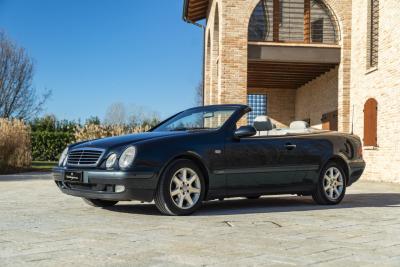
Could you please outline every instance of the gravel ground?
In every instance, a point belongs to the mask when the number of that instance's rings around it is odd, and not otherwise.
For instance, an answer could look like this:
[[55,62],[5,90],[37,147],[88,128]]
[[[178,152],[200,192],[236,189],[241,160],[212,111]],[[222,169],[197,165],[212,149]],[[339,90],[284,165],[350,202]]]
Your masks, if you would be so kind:
[[400,266],[400,185],[380,183],[360,182],[349,188],[348,194],[341,205],[325,207],[314,205],[310,197],[277,196],[263,198],[258,200],[230,199],[223,201],[213,201],[205,203],[200,211],[189,217],[173,217],[161,216],[154,205],[135,202],[123,202],[108,210],[87,206],[81,199],[64,195],[58,189],[47,173],[0,176],[0,266],[173,266],[282,266],[305,265],[344,266]]

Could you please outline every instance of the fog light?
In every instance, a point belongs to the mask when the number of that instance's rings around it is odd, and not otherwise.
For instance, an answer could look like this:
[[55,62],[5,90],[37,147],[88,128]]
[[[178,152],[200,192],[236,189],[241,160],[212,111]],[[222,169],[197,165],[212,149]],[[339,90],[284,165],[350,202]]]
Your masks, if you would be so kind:
[[115,191],[116,193],[120,193],[125,191],[125,186],[123,185],[116,185],[115,187]]

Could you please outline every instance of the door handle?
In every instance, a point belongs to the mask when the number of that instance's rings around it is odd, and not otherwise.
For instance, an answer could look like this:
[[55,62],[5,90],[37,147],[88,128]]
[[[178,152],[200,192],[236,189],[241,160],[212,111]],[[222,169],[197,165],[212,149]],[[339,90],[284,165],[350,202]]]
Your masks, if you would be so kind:
[[222,154],[222,150],[218,149],[217,149],[213,151],[215,152],[213,153],[218,154]]
[[296,148],[297,146],[295,144],[287,143],[286,145],[285,143],[285,148],[288,150],[292,150]]

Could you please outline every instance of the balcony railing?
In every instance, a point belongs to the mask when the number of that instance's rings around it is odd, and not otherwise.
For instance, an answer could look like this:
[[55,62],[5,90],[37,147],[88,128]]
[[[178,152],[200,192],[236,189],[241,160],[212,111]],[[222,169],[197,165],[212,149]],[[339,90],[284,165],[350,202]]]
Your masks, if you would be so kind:
[[331,14],[330,10],[319,0],[262,0],[255,8],[250,19],[248,34],[249,41],[291,42],[298,43],[314,43],[337,44],[339,39],[336,28],[337,23],[335,16]]

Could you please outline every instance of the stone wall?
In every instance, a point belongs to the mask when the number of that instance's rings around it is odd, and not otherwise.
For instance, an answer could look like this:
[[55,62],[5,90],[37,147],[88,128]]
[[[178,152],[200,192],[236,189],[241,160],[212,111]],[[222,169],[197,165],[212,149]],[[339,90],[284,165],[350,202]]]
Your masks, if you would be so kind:
[[[400,138],[399,132],[400,94],[400,31],[399,0],[380,0],[379,53],[379,63],[377,69],[367,69],[367,46],[368,4],[367,0],[328,0],[324,1],[333,12],[338,20],[338,27],[341,49],[341,63],[339,67],[300,88],[296,91],[256,89],[247,89],[247,32],[248,22],[253,9],[260,0],[213,0],[209,7],[206,34],[206,43],[210,38],[210,45],[205,54],[210,54],[215,41],[219,42],[217,55],[209,56],[205,71],[206,79],[206,94],[205,98],[207,104],[223,103],[246,103],[246,92],[264,92],[268,94],[269,105],[268,110],[270,116],[283,125],[287,125],[293,118],[302,119],[310,117],[312,125],[319,126],[322,113],[338,109],[339,131],[350,132],[352,119],[351,114],[354,106],[354,132],[363,138],[363,107],[368,98],[375,98],[378,102],[378,148],[364,148],[364,156],[367,162],[366,174],[363,179],[400,182]],[[219,36],[217,40],[213,39],[216,4],[218,5],[219,27]],[[217,59],[219,68],[212,68]],[[218,82],[212,81],[212,77],[218,77]],[[219,71],[217,76],[214,71]]]
[[[206,65],[205,76],[206,81],[205,100],[206,104],[230,103],[239,103],[246,104],[247,100],[246,94],[247,92],[247,49],[248,23],[253,10],[260,0],[213,0],[209,6],[206,30],[206,36],[211,36],[211,49],[207,49],[206,59],[210,58],[210,62]],[[342,48],[341,63],[338,70],[338,98],[339,122],[339,130],[347,132],[350,130],[350,78],[351,34],[351,26],[352,0],[325,0],[326,5],[333,11],[338,22],[337,29],[340,40],[339,43]],[[212,53],[213,48],[218,47],[218,54]],[[215,32],[219,32],[218,38],[214,36]],[[219,42],[219,46],[214,45],[217,40]],[[217,60],[219,65],[215,68]],[[218,23],[215,22],[218,15]],[[207,56],[209,52],[212,56]],[[214,28],[218,25],[218,29]]]
[[354,130],[356,134],[363,138],[364,132],[363,123],[364,125],[363,110],[365,102],[370,98],[375,98],[378,103],[378,147],[374,148],[368,147],[364,147],[364,157],[367,163],[366,174],[362,177],[365,179],[381,181],[400,182],[400,106],[400,31],[399,0],[390,0],[380,1],[379,46],[379,58],[378,67],[373,69],[367,69],[367,44],[368,6],[366,0],[353,0],[353,14],[358,14],[353,19],[352,51],[351,84],[351,105],[354,105]]
[[321,118],[324,113],[334,111],[338,109],[338,67],[310,82],[296,90],[295,115],[295,119],[298,120],[310,119],[311,126],[322,129]]
[[[204,98],[208,99],[207,104],[237,103],[246,104],[247,98],[246,94],[247,88],[247,28],[249,16],[245,8],[248,4],[248,1],[238,0],[213,0],[209,7],[206,30],[206,37],[209,33],[211,37],[211,47],[218,48],[218,54],[213,53],[209,50],[205,52],[212,54],[210,63],[206,64],[205,79],[209,81],[206,85],[210,87],[205,90],[207,94]],[[214,28],[219,26],[219,30]],[[214,44],[218,41],[219,45]],[[213,80],[217,77],[218,81]],[[219,66],[215,67],[217,63]]]

